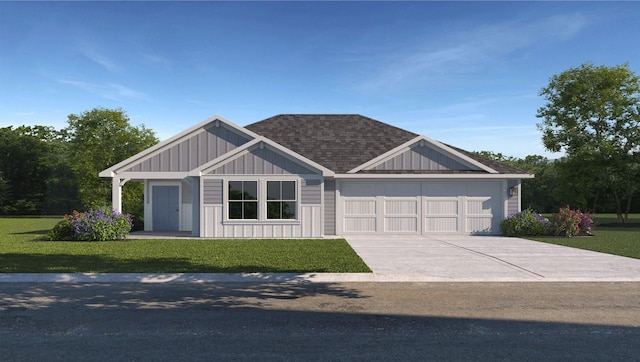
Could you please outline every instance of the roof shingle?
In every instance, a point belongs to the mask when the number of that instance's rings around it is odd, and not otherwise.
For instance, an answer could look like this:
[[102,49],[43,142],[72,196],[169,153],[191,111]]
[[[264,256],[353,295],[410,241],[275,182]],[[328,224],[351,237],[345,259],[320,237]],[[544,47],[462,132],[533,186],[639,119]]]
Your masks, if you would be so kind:
[[356,114],[289,114],[275,116],[244,127],[268,138],[293,151],[337,173],[344,173],[418,136],[417,134]]
[[[337,173],[344,173],[393,149],[415,138],[419,135],[358,114],[286,114],[274,116],[244,127],[267,138]],[[521,174],[526,172],[455,147],[449,146],[459,152],[494,169],[500,173],[510,173]]]

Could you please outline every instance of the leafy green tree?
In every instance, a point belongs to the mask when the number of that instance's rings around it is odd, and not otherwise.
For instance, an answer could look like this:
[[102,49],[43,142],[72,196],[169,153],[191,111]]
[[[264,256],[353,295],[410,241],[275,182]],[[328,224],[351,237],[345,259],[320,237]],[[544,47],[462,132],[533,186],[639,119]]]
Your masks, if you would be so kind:
[[9,182],[4,177],[2,173],[2,170],[0,170],[0,214],[2,214],[3,207],[7,204],[11,196],[11,190]]
[[66,156],[64,133],[47,126],[20,126],[15,128],[11,127],[0,128],[0,172],[1,176],[0,185],[0,214],[58,214],[68,212],[77,206],[76,188],[74,182],[74,177],[69,172],[69,168]]
[[577,183],[596,193],[610,193],[615,201],[619,222],[625,222],[634,196],[640,184],[640,78],[630,70],[627,64],[610,67],[587,63],[576,68],[572,68],[550,78],[550,83],[539,92],[545,98],[546,104],[538,109],[537,116],[543,120],[537,125],[543,134],[542,138],[545,148],[553,152],[566,151],[567,164],[574,170],[578,167],[582,172],[574,174],[574,179],[581,178]]
[[[79,114],[72,114],[68,116],[68,126],[70,158],[73,171],[77,179],[80,198],[85,208],[111,205],[111,180],[98,177],[99,172],[157,143],[157,139],[154,132],[143,125],[137,127],[130,125],[130,119],[122,109],[95,108]],[[143,184],[129,181],[123,189],[123,211],[130,212],[137,216],[141,216],[143,193]]]

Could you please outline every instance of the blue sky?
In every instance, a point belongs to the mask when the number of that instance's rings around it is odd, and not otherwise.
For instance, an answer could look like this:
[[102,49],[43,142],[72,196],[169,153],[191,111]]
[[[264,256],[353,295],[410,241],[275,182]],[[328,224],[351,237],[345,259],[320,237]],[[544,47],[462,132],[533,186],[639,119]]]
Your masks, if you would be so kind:
[[281,113],[358,113],[472,151],[488,150],[518,157],[534,154],[558,157],[543,150],[535,114],[544,101],[537,94],[551,76],[588,61],[611,66],[628,62],[631,69],[640,75],[640,2],[201,2],[0,2],[0,127],[39,124],[64,128],[68,115],[99,107],[124,109],[134,125],[145,124],[163,140],[215,114],[243,126]]

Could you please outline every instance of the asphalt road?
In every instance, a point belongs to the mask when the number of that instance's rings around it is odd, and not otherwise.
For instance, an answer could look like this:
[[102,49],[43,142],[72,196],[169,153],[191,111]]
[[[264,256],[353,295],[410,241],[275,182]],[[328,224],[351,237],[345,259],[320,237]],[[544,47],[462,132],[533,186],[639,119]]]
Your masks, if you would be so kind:
[[31,283],[0,283],[0,361],[135,361],[302,360],[306,361],[373,360],[444,360],[457,361],[474,360],[537,361],[541,360],[608,361],[640,361],[640,283],[600,283],[299,283],[253,284],[248,283],[166,284],[119,283],[115,284]]

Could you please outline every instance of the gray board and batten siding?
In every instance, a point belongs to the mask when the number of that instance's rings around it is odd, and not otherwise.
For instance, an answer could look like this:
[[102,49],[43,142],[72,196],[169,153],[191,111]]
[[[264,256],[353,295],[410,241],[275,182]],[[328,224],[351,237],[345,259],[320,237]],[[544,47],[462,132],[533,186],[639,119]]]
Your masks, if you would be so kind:
[[223,201],[223,179],[203,179],[203,204],[222,205]]
[[[470,167],[445,155],[437,150],[427,146],[416,145],[408,150],[384,162],[373,167],[372,169],[378,171],[388,171],[417,170],[429,171],[470,170]],[[477,171],[477,168],[472,169]]]
[[318,174],[318,171],[313,171],[305,167],[299,163],[272,150],[268,146],[260,147],[256,145],[247,153],[219,167],[207,173],[210,175],[220,175],[224,174],[229,175],[291,175]]
[[224,126],[215,127],[215,126],[204,128],[195,134],[175,145],[139,162],[128,169],[127,172],[181,172],[190,171],[212,160],[225,154],[249,141],[248,138],[229,128]]
[[324,235],[336,235],[336,181],[327,179],[324,182]]

